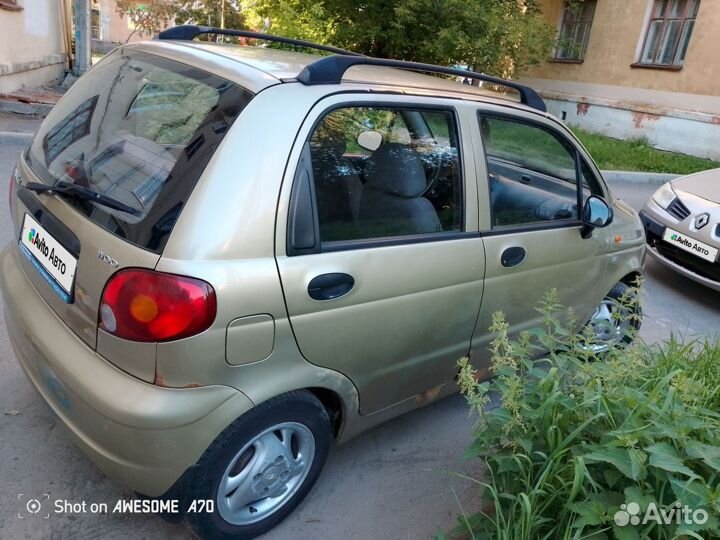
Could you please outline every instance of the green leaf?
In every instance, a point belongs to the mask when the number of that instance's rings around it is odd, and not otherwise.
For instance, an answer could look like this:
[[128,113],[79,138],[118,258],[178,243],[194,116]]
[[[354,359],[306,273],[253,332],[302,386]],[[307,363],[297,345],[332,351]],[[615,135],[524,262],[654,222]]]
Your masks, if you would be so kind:
[[625,501],[626,504],[632,502],[639,504],[643,513],[651,503],[657,504],[655,496],[650,494],[644,493],[642,489],[638,486],[631,486],[624,489]]
[[[585,456],[585,460],[591,462],[604,462],[612,465],[625,476],[633,480],[641,480],[639,475],[645,470],[636,464],[634,468],[629,452],[625,448],[611,447],[602,447]],[[640,459],[636,455],[635,460]]]
[[674,447],[667,443],[661,442],[646,448],[646,451],[650,454],[649,465],[672,473],[678,473],[683,474],[691,478],[698,477],[691,469],[684,465],[683,461],[677,453]]
[[612,529],[614,536],[616,540],[640,540],[640,536],[637,530],[634,526],[628,526],[620,527],[616,525]]
[[674,477],[669,478],[672,490],[677,499],[691,507],[699,507],[711,504],[713,497],[711,489],[706,485],[704,480],[696,477],[689,480],[683,481]]
[[579,515],[581,519],[576,521],[576,526],[593,525],[599,525],[603,523],[606,515],[606,507],[597,501],[586,501],[578,503],[574,503],[569,506],[571,511]]
[[647,461],[647,454],[641,450],[634,448],[628,449],[628,454],[630,459],[632,476],[635,479],[641,480],[646,478],[647,472],[645,465]]
[[695,440],[690,440],[685,444],[685,449],[689,457],[702,460],[702,461],[716,472],[720,472],[720,447],[708,445]]
[[602,474],[606,481],[608,486],[615,489],[616,484],[624,478],[626,477],[615,468],[603,468]]

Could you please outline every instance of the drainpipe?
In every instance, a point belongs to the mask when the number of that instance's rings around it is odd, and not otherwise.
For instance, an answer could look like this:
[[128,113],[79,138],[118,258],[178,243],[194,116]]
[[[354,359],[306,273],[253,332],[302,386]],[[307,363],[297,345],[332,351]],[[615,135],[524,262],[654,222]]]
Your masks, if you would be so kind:
[[73,0],[75,33],[75,56],[74,75],[79,76],[86,72],[90,68],[91,62],[91,31],[90,0]]

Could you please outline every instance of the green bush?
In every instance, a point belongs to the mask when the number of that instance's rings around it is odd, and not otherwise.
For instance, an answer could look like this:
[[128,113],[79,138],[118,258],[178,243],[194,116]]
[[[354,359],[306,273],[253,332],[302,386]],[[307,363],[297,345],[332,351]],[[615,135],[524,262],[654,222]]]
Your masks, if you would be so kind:
[[[508,325],[501,313],[495,315],[491,331],[496,335],[492,348],[492,381],[478,382],[468,359],[460,360],[460,386],[473,411],[480,415],[467,456],[483,458],[487,467],[485,482],[474,479],[484,491],[483,511],[463,518],[455,534],[461,537],[511,539],[582,539],[695,538],[720,537],[717,517],[720,510],[720,344],[714,342],[684,344],[673,338],[655,349],[639,344],[605,352],[598,358],[592,351],[592,336],[567,330],[576,326],[571,313],[560,322],[556,292],[548,293],[540,310],[545,315],[543,328],[520,334],[516,341],[508,338]],[[707,512],[708,520],[704,525],[686,523],[679,510],[671,514],[672,524],[644,523],[619,527],[613,517],[631,503],[639,504],[641,520],[650,505],[669,513],[677,503]],[[495,408],[488,406],[491,400],[499,402]]]

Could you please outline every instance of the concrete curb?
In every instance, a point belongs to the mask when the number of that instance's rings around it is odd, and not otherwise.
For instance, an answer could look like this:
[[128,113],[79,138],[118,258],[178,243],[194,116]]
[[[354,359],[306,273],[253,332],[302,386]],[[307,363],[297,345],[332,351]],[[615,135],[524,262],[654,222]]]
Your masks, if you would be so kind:
[[54,106],[54,105],[39,103],[27,103],[9,100],[4,100],[0,99],[0,111],[8,113],[14,113],[14,114],[39,116],[44,118],[48,115]]
[[34,133],[22,132],[4,131],[0,131],[0,142],[5,141],[21,142],[23,143],[28,142],[34,137]]
[[661,185],[680,176],[675,174],[650,173],[642,172],[618,171],[601,171],[606,182],[611,183],[625,183]]

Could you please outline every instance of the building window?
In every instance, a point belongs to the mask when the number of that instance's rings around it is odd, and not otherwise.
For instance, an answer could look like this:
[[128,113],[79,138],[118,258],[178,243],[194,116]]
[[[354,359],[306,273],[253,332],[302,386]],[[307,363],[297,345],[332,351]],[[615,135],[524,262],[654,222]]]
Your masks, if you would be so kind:
[[644,65],[668,67],[679,67],[683,65],[699,8],[700,0],[655,0],[647,30],[640,60],[640,64]]
[[94,7],[91,11],[91,38],[97,40],[101,40],[101,14],[100,9],[94,9]]
[[566,1],[564,11],[558,42],[555,55],[555,60],[564,61],[583,61],[587,47],[596,5],[596,0],[585,0],[581,2],[573,1],[574,2]]

